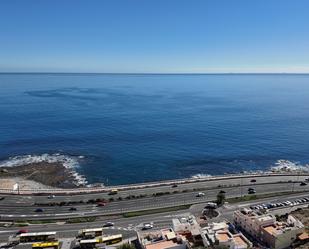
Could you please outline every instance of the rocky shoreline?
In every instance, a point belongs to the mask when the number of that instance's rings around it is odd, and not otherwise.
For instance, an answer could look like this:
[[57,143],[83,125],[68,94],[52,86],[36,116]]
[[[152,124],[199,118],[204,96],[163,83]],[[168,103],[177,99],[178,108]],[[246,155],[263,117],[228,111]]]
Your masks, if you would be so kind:
[[13,179],[13,178],[27,181],[31,181],[42,184],[48,186],[58,188],[72,188],[80,186],[80,185],[76,179],[76,173],[71,169],[67,168],[60,162],[38,162],[18,166],[10,167],[0,167],[0,181],[7,179]]

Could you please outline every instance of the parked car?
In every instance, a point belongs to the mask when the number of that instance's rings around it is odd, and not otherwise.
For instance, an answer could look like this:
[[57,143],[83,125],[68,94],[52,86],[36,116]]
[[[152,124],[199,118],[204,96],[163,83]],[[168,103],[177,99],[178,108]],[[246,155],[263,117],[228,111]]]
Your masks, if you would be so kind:
[[77,211],[77,208],[73,207],[71,207],[70,206],[69,211]]
[[35,208],[35,212],[41,212],[45,211],[41,208],[37,208],[36,210]]
[[302,182],[301,181],[300,186],[306,186],[308,184],[304,182]]

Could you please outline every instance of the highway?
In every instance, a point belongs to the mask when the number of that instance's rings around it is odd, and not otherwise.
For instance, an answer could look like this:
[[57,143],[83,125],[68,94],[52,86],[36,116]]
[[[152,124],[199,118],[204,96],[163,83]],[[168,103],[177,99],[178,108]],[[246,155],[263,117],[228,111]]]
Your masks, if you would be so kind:
[[[69,211],[71,206],[46,206],[40,207],[45,212],[39,213],[34,212],[38,207],[33,203],[42,203],[66,201],[76,201],[100,198],[111,198],[106,194],[99,194],[64,196],[58,196],[53,199],[49,199],[45,196],[18,196],[14,195],[6,196],[4,200],[0,201],[0,215],[2,220],[10,220],[61,219],[65,219],[75,217],[92,216],[111,215],[134,211],[176,206],[200,203],[215,200],[217,195],[220,190],[225,190],[227,198],[235,197],[246,194],[249,187],[253,187],[258,194],[287,192],[292,190],[297,191],[309,191],[309,185],[304,186],[300,186],[299,182],[304,180],[306,176],[299,177],[291,176],[281,177],[275,177],[265,177],[255,178],[257,182],[251,182],[252,178],[242,179],[241,183],[242,187],[234,185],[240,184],[239,179],[234,179],[229,182],[223,181],[216,182],[198,183],[187,185],[186,184],[180,185],[176,188],[168,188],[169,192],[177,191],[178,193],[153,197],[151,193],[164,192],[166,186],[158,188],[149,188],[137,190],[131,190],[121,191],[116,195],[111,196],[116,200],[103,207],[99,207],[94,204],[82,204],[74,205],[77,211]],[[127,200],[124,197],[135,194],[133,195],[146,194],[150,197]],[[197,192],[205,192],[205,197],[196,197]],[[193,189],[200,189],[203,187],[205,190],[192,191]],[[117,200],[120,195],[124,199],[120,201]],[[192,192],[181,192],[184,190],[191,190]],[[297,183],[287,181],[298,180]],[[225,187],[217,187],[220,185]]]
[[[188,209],[180,211],[176,211],[164,213],[140,216],[129,218],[119,218],[103,217],[98,221],[86,223],[66,224],[62,222],[58,222],[57,224],[33,225],[23,228],[32,232],[47,231],[55,231],[58,233],[58,237],[63,238],[68,238],[75,237],[80,229],[100,227],[107,221],[112,221],[116,225],[112,228],[106,228],[105,233],[108,234],[115,234],[119,233],[123,234],[124,238],[135,236],[135,231],[141,229],[144,223],[151,223],[154,225],[154,229],[159,229],[171,226],[173,218],[185,216],[191,214],[191,213],[199,217],[205,204],[198,204],[192,206]],[[270,202],[280,202],[300,198],[306,196],[308,197],[309,193],[295,194],[287,196],[275,197],[258,200],[250,201],[234,204],[229,204],[219,209],[221,215],[217,218],[213,219],[213,221],[232,220],[232,215],[235,210],[241,208],[256,204],[260,204]],[[8,237],[9,236],[15,233],[22,228],[18,227],[9,227],[5,228],[3,226],[0,230],[0,242],[6,242]],[[276,213],[276,210],[271,211]]]

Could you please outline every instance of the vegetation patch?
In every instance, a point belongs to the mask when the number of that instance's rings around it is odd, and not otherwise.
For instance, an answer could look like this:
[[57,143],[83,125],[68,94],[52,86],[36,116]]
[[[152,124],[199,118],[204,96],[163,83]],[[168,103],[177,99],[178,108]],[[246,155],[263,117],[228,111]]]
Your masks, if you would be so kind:
[[66,223],[72,224],[73,223],[81,223],[90,222],[94,222],[96,219],[96,217],[80,217],[78,218],[71,218],[66,221]]
[[131,212],[124,213],[123,216],[125,218],[127,218],[139,216],[152,214],[168,212],[174,211],[183,210],[190,208],[191,204],[189,205],[184,205],[172,207],[163,208],[147,210]]

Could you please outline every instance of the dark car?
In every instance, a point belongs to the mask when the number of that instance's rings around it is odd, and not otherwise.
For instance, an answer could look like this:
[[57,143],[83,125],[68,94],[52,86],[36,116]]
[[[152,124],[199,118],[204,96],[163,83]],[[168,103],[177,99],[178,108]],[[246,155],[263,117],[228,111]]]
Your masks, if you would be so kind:
[[302,182],[301,181],[300,186],[306,186],[308,184],[304,182]]
[[68,211],[76,211],[78,210],[74,207],[72,207],[68,209],[70,210]]
[[103,224],[103,227],[113,227],[114,225],[114,223],[112,222],[105,222],[107,223]]
[[253,188],[249,188],[248,190],[248,194],[255,194],[256,192]]
[[28,230],[24,229],[22,229],[18,231],[17,230],[16,235],[19,235],[23,233],[28,233]]
[[34,211],[38,213],[39,212],[43,212],[43,209],[42,208],[38,208]]
[[102,207],[106,206],[106,203],[104,202],[98,202],[97,205],[98,207]]
[[221,191],[219,193],[223,194],[227,193],[223,190],[219,190]]
[[1,196],[0,199],[0,201],[5,199],[5,197]]
[[251,182],[256,182],[256,179],[251,179],[250,183]]
[[178,186],[177,184],[173,184],[172,187],[173,188],[179,187]]

